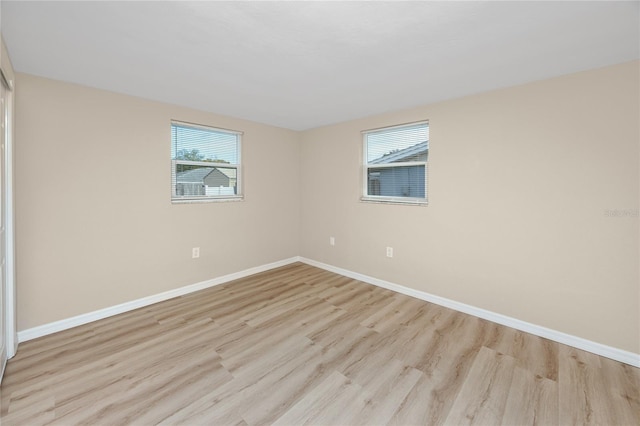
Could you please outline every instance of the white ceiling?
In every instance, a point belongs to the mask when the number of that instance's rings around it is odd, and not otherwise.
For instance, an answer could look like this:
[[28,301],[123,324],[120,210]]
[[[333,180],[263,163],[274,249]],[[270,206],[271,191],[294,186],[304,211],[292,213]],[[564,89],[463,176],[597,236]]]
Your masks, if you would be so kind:
[[2,30],[15,70],[23,72],[275,125],[300,130],[574,72],[640,58],[640,2],[186,2],[57,2],[1,1]]

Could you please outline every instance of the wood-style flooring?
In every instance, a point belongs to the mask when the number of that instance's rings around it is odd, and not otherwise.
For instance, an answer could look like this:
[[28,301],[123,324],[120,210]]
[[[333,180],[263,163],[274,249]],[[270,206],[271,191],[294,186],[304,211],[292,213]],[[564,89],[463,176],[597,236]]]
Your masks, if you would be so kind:
[[297,263],[20,344],[17,355],[9,361],[1,388],[1,425],[77,424],[96,425],[136,424],[241,425],[458,425],[462,424],[511,425],[640,425],[640,369],[307,265]]

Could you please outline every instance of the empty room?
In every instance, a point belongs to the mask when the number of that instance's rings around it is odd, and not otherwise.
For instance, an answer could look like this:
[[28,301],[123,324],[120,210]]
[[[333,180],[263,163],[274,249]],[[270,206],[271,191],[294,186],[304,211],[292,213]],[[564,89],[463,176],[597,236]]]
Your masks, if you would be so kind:
[[461,425],[640,425],[640,1],[281,1],[0,1],[2,148],[0,158],[0,424],[5,425]]

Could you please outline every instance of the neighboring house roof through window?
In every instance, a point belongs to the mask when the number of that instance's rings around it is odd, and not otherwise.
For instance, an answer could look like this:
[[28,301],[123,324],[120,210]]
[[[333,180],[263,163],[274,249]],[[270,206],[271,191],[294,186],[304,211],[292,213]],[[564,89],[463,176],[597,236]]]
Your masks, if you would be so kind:
[[202,183],[204,180],[215,168],[210,168],[199,168],[182,172],[178,172],[176,175],[176,180],[180,183],[193,182]]
[[[377,164],[412,161],[425,161],[427,160],[426,156],[428,152],[428,141],[424,141],[404,149],[386,154],[379,158],[369,161],[369,164]],[[418,158],[423,154],[424,158]]]

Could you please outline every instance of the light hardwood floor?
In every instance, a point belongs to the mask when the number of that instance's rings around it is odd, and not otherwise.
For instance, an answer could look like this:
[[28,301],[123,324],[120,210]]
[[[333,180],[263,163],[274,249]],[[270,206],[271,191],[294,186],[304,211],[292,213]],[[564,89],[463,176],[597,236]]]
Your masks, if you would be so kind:
[[16,357],[9,362],[1,388],[1,425],[76,424],[114,424],[299,425],[437,425],[441,424],[640,425],[640,373],[639,369],[464,314],[302,264],[298,263],[21,344]]

